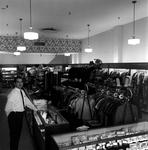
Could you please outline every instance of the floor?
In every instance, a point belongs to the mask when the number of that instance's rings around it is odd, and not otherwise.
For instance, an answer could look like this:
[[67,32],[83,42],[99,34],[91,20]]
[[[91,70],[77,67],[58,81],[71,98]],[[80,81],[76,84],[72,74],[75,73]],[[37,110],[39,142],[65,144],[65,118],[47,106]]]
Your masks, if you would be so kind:
[[[6,102],[7,98],[7,94],[9,93],[11,89],[4,88],[1,93],[0,96],[0,150],[9,150],[9,130],[7,120],[7,118],[5,114],[4,109]],[[37,149],[34,139],[31,135],[29,130],[27,122],[25,116],[24,118],[23,127],[21,136],[19,144],[19,150],[37,150]]]

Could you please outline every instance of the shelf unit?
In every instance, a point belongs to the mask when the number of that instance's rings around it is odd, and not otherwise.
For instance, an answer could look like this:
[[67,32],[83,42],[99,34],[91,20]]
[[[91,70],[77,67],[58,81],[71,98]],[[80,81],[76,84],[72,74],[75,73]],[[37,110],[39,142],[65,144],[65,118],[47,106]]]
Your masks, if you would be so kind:
[[15,67],[5,67],[3,68],[2,68],[3,82],[3,87],[6,87],[4,86],[9,87],[13,87],[13,81],[15,77],[17,74],[17,68]]

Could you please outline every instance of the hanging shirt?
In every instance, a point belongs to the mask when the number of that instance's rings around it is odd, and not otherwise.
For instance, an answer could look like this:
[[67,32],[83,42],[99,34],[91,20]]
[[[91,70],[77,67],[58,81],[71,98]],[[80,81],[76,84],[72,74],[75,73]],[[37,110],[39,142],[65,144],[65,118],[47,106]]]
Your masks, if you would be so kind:
[[[7,98],[7,102],[5,108],[6,115],[8,116],[10,113],[10,112],[14,111],[12,112],[23,112],[24,110],[22,95],[21,94],[20,89],[16,88],[14,88],[9,94]],[[23,90],[22,89],[22,93],[24,98],[24,105],[28,107],[33,110],[37,111],[37,109],[28,98],[25,94]]]

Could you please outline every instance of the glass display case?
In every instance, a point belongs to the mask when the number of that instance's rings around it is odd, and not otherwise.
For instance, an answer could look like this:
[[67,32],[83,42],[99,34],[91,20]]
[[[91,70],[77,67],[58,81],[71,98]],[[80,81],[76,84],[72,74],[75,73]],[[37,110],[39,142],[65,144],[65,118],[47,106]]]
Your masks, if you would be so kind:
[[51,144],[51,135],[53,135],[63,133],[69,132],[69,123],[54,107],[48,106],[48,107],[47,111],[43,110],[38,112],[39,113],[34,112],[34,137],[36,140],[40,149],[45,150],[49,150],[51,147],[50,142]]
[[135,149],[140,150],[147,150],[148,148],[148,122],[141,122],[137,123],[131,124],[117,126],[106,128],[91,129],[89,130],[79,132],[67,133],[64,134],[52,135],[52,149],[57,150],[108,150],[106,149],[113,150],[120,150],[118,149],[127,150],[131,150]]

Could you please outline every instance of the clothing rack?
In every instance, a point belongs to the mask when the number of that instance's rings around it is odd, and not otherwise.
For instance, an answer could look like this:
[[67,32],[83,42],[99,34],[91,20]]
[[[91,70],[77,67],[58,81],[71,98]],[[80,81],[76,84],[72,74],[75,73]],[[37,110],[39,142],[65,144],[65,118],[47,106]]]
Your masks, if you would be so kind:
[[79,88],[75,88],[71,86],[67,86],[67,88],[72,90],[75,91],[80,91]]
[[[83,114],[85,103],[89,104],[88,105],[88,107],[86,107],[90,110],[88,110],[92,121],[93,117],[93,115],[91,109],[90,99],[87,92],[87,89],[83,90],[79,90],[78,88],[74,88],[70,86],[68,86],[67,89],[70,90],[75,93],[75,92],[79,95],[81,96],[78,96],[78,99],[72,99],[75,101],[79,100],[79,98],[82,100],[81,111],[78,118],[76,116],[77,120],[79,117],[79,121],[80,119],[82,124],[84,122],[82,121],[86,119],[83,119]],[[67,105],[71,107],[72,107],[73,103],[73,101],[71,101],[71,104]]]
[[70,86],[68,86],[68,88],[77,92],[81,92],[79,93],[83,94],[83,102],[81,114],[81,120],[82,118],[84,106],[84,103],[87,98],[88,106],[89,104],[89,109],[91,117],[92,120],[92,117],[93,119],[91,110],[90,105],[89,98],[87,93],[88,89],[88,87],[86,83],[85,86],[86,87],[85,90],[79,90],[78,88],[74,88]]
[[[103,112],[104,112],[104,115],[110,115],[109,112],[110,112],[109,109],[112,110],[108,107],[115,108],[113,107],[114,103],[117,103],[114,100],[117,100],[117,102],[121,102],[121,105],[118,106],[121,106],[123,105],[121,112],[122,110],[122,115],[119,117],[123,118],[118,120],[120,120],[120,123],[122,122],[124,125],[125,121],[124,123],[125,118],[127,115],[126,109],[127,110],[128,108],[128,113],[131,113],[128,115],[131,115],[131,120],[132,122],[136,122],[138,120],[137,113],[135,116],[135,108],[133,111],[133,106],[131,102],[131,100],[133,93],[132,95],[132,90],[128,87],[127,87],[123,89],[111,89],[113,88],[109,89],[110,88],[103,89],[97,92],[101,94],[102,94],[103,97],[108,99],[109,97],[109,101],[108,101],[110,104],[106,107],[108,108],[103,107],[105,108]],[[97,104],[96,105],[98,109],[96,110],[99,110],[100,106],[99,102],[101,101],[97,100]],[[114,101],[112,102],[110,101],[112,100]],[[115,121],[115,122],[119,122],[119,121]],[[112,103],[112,105],[110,105],[111,103]],[[114,109],[117,110],[117,109],[118,108]],[[105,121],[101,122],[104,123],[104,122]],[[119,110],[118,111],[119,113]]]

